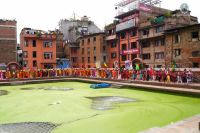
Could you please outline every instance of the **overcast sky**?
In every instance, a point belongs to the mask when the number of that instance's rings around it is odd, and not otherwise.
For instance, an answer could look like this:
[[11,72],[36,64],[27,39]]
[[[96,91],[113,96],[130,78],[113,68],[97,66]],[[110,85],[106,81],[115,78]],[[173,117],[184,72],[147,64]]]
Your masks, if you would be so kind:
[[[114,5],[121,0],[70,0],[72,1],[66,0],[0,0],[0,19],[17,19],[18,36],[23,27],[28,27],[36,29],[46,30],[53,30],[58,27],[58,23],[60,19],[70,18],[73,17],[73,12],[75,12],[76,16],[79,17],[86,15],[93,21],[102,29],[105,25],[110,23],[113,19],[116,14],[115,7]],[[191,9],[191,14],[200,18],[199,4],[199,0],[163,0],[161,7],[173,10],[178,9],[182,3],[187,3],[189,6],[190,11]]]

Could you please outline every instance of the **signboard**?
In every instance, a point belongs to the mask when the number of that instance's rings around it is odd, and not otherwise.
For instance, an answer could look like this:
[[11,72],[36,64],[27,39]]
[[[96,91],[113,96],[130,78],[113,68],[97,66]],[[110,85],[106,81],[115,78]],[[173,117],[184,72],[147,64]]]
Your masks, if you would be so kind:
[[126,21],[117,25],[116,26],[116,32],[120,31],[131,28],[136,26],[135,21],[135,19],[131,19],[131,20]]
[[129,49],[131,50],[127,50],[121,51],[120,55],[121,54],[123,55],[132,54],[138,54],[139,52],[139,50],[137,49]]
[[145,4],[141,3],[139,5],[139,9],[147,12],[151,12],[152,9],[150,8],[152,7]]

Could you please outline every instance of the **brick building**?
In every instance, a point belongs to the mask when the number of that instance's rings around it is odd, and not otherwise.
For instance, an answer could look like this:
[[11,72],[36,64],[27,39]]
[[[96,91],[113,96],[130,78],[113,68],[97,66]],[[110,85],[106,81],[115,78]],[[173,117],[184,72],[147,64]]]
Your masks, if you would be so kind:
[[36,30],[29,28],[23,28],[20,35],[20,46],[23,51],[23,66],[25,69],[40,68],[38,69],[55,68],[56,66],[56,33],[54,32],[45,32],[40,30]]
[[[64,42],[63,38],[64,36],[62,32],[58,30],[55,31],[56,35],[56,58],[65,58],[64,51]],[[52,32],[54,32],[53,30]]]
[[118,62],[119,61],[118,58],[119,60],[118,48],[119,48],[117,44],[116,29],[116,20],[115,22],[111,24],[106,26],[105,29],[106,38],[105,38],[106,40],[108,56],[108,67],[113,68],[114,62]]
[[[174,44],[170,42],[168,38],[166,38],[165,34],[165,30],[172,29],[175,27],[177,27],[185,25],[190,25],[198,23],[197,18],[192,16],[188,14],[187,15],[182,13],[178,10],[170,12],[169,13],[168,15],[164,14],[157,16],[153,18],[147,18],[149,19],[145,21],[147,22],[140,23],[139,28],[139,37],[140,51],[141,57],[143,61],[146,65],[146,67],[156,67],[161,68],[159,67],[169,66],[169,61],[172,61],[172,58],[166,57],[168,53],[171,53],[171,49],[168,47]],[[177,35],[176,41],[179,41],[180,38]],[[187,56],[183,58],[188,58],[188,56]]]
[[175,63],[177,67],[182,68],[200,68],[200,24],[192,24],[194,25],[190,25],[174,28],[165,31],[166,49],[166,64],[168,67],[172,66],[172,63]]
[[108,62],[107,49],[105,41],[105,34],[101,32],[102,33],[96,33],[88,35],[83,36],[78,39],[79,41],[78,46],[79,44],[79,49],[72,51],[71,55],[73,56],[73,55],[77,57],[73,59],[72,60],[72,65],[73,67],[88,68],[102,67],[104,64],[105,63],[107,64]]
[[17,39],[17,24],[16,26],[17,22],[14,20],[4,20],[0,19],[0,58],[1,56],[0,61],[0,63],[3,63],[8,64],[10,62],[16,62],[16,55]]

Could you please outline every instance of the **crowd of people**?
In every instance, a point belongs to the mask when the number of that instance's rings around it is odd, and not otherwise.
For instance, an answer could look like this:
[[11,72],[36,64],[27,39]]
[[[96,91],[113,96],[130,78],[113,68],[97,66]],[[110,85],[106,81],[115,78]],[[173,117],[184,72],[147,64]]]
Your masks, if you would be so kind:
[[170,69],[154,69],[150,68],[141,70],[133,70],[135,69],[130,70],[123,68],[118,69],[110,68],[103,68],[99,69],[95,68],[87,69],[89,68],[69,68],[67,69],[50,69],[26,70],[8,71],[0,71],[0,80],[13,79],[27,79],[36,78],[65,77],[69,76],[76,77],[100,78],[107,79],[112,79],[131,80],[150,81],[167,82],[167,83],[171,82],[184,83],[188,83],[192,82],[193,76],[193,72],[192,74],[191,70],[177,71]]

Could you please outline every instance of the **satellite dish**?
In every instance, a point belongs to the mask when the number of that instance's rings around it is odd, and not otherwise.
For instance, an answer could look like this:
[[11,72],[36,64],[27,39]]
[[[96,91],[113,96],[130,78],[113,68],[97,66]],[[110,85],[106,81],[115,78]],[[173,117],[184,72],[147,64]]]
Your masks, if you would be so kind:
[[180,9],[182,13],[187,14],[189,11],[189,7],[187,3],[183,3],[182,5],[181,3]]

